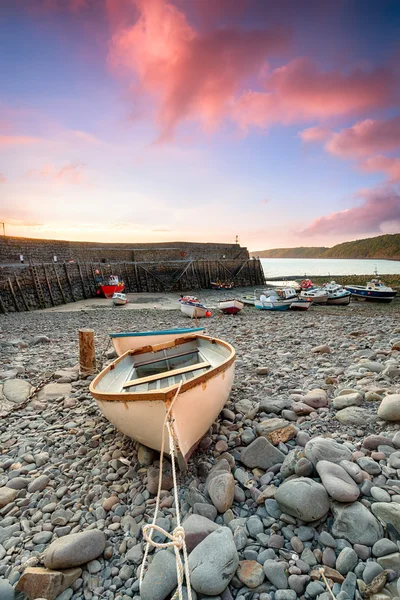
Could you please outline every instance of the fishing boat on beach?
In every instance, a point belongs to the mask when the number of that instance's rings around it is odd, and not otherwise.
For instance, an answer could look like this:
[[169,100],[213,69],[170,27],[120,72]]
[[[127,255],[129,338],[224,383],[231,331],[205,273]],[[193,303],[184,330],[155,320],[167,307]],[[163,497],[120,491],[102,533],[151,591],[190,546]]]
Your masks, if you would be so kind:
[[113,294],[112,299],[114,305],[117,306],[126,305],[128,302],[128,300],[125,294],[116,292],[116,293]]
[[232,315],[236,314],[242,310],[244,306],[243,302],[235,298],[233,299],[223,300],[218,302],[218,306],[221,311],[225,314],[232,314]]
[[312,301],[313,304],[323,305],[327,304],[328,296],[328,292],[321,288],[313,287],[314,288],[303,289],[300,291],[299,298],[305,300]]
[[366,286],[351,285],[346,285],[345,288],[353,296],[359,300],[368,301],[391,302],[396,296],[397,292],[390,287],[386,286],[379,278],[377,272],[375,272],[376,278],[366,283]]
[[[103,281],[101,281],[101,277],[98,281],[98,287],[96,291],[96,295],[103,296],[106,298],[111,299],[115,293],[120,293],[124,291],[125,287],[124,282],[120,282],[118,276],[114,275],[111,275]],[[97,273],[96,276],[99,277],[99,273]]]
[[267,297],[265,295],[261,295],[259,299],[255,300],[254,304],[255,308],[260,310],[281,311],[288,310],[290,307],[290,303],[285,302],[275,296],[271,296]]
[[[181,468],[185,469],[188,459],[220,412],[228,398],[234,379],[235,350],[228,342],[197,334],[190,337],[183,337],[167,342],[128,351],[111,363],[91,382],[89,390],[105,417],[126,435],[155,450],[160,450],[166,412],[174,401],[171,411],[173,433],[178,449],[178,461]],[[165,451],[170,452],[168,440]]]
[[118,332],[110,333],[109,335],[117,355],[120,356],[130,350],[136,350],[141,347],[151,346],[172,341],[178,338],[182,338],[204,333],[204,328],[199,327],[197,328],[180,328],[164,330],[158,330],[138,332]]
[[328,293],[327,305],[349,305],[351,298],[351,293],[343,288],[340,284],[338,284],[334,281],[332,281],[323,285],[323,289],[325,289]]
[[197,302],[181,302],[180,307],[181,312],[185,315],[191,318],[198,318],[211,317],[211,313],[208,308],[201,304]]

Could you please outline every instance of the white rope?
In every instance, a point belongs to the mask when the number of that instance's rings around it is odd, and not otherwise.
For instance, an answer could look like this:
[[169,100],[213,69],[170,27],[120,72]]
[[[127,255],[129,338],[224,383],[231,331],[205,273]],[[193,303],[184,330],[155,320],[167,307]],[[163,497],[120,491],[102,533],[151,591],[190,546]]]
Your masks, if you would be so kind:
[[[174,397],[166,413],[163,425],[160,458],[159,477],[156,504],[152,523],[143,526],[143,536],[146,541],[145,551],[140,571],[139,585],[141,589],[147,557],[151,545],[157,548],[165,548],[173,547],[175,552],[177,576],[177,589],[171,600],[179,599],[183,600],[183,594],[182,587],[184,574],[186,579],[187,593],[188,600],[192,600],[187,550],[185,540],[185,533],[180,521],[180,516],[177,483],[176,479],[175,456],[176,448],[172,428],[173,419],[171,413],[174,404],[179,394],[182,385],[181,381]],[[163,458],[165,442],[165,428],[167,428],[169,438],[173,483],[174,498],[176,509],[176,515],[177,525],[171,534],[155,524],[159,508],[161,487],[162,486]],[[162,543],[158,543],[152,540],[153,531],[157,531],[167,537],[170,541]],[[183,565],[180,553],[181,549],[183,553]]]

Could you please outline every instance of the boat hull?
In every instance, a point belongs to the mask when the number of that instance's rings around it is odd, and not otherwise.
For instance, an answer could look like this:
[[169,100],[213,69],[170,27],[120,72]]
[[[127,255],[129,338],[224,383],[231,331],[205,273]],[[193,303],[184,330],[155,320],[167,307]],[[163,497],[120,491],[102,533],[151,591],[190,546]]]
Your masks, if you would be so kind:
[[225,314],[236,314],[242,310],[244,306],[244,303],[236,299],[231,299],[233,300],[220,301],[218,304],[220,310]]
[[397,291],[385,291],[369,290],[361,288],[346,286],[346,289],[350,292],[352,296],[365,301],[384,302],[390,303],[396,296]]
[[301,311],[305,311],[309,309],[312,304],[312,302],[311,301],[303,300],[296,300],[298,301],[293,301],[290,305],[290,310]]
[[350,302],[351,298],[351,294],[347,294],[339,297],[328,298],[327,303],[327,305],[348,305]]
[[189,337],[198,334],[204,333],[204,328],[198,327],[200,328],[183,329],[185,328],[167,330],[140,332],[121,332],[109,334],[117,355],[120,356],[130,350],[136,350],[141,347],[147,346],[151,346],[175,340],[177,338]]
[[305,290],[300,293],[300,299],[302,299],[310,301],[314,304],[323,305],[327,304],[328,296],[328,294],[318,295],[313,295],[308,292]]
[[265,302],[263,303],[259,301],[256,301],[254,305],[256,309],[263,310],[275,311],[279,311],[281,312],[289,309],[290,308],[290,304],[283,302],[276,302],[278,303],[270,302]]
[[125,288],[124,283],[118,283],[120,284],[112,285],[100,285],[96,293],[96,294],[104,297],[110,299],[114,294],[115,293],[119,293],[123,292]]

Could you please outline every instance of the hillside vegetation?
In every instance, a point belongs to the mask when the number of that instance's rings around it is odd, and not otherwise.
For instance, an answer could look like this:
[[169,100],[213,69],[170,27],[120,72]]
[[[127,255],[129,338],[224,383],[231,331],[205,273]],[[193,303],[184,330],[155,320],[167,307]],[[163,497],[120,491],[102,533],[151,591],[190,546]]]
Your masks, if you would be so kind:
[[348,242],[341,243],[330,248],[322,247],[308,247],[282,248],[250,252],[251,256],[256,256],[262,258],[344,258],[348,259],[352,258],[357,259],[391,259],[400,260],[400,234],[387,234],[385,235]]

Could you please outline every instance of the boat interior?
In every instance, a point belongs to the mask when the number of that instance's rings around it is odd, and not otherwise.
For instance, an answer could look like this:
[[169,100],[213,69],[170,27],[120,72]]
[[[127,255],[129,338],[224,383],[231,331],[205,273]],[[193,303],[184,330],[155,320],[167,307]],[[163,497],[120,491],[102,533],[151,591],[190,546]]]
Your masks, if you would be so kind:
[[230,355],[230,348],[211,340],[198,338],[190,339],[186,338],[184,343],[159,349],[155,348],[146,352],[129,352],[114,363],[114,367],[105,373],[96,386],[97,391],[107,393],[139,393],[164,390],[177,385],[182,381],[184,383],[203,374],[224,362]]

